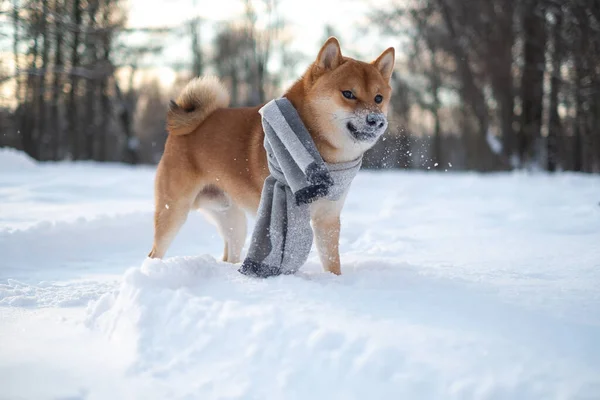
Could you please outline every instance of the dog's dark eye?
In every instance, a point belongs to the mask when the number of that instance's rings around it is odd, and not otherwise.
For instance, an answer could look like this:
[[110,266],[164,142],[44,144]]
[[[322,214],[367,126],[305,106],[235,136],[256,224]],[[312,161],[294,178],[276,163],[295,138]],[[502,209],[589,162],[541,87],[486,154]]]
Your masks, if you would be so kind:
[[381,95],[376,95],[374,99],[374,101],[378,104],[382,102],[383,100],[383,96]]
[[356,98],[352,92],[353,91],[346,90],[344,91],[342,91],[343,96],[348,99],[356,99]]

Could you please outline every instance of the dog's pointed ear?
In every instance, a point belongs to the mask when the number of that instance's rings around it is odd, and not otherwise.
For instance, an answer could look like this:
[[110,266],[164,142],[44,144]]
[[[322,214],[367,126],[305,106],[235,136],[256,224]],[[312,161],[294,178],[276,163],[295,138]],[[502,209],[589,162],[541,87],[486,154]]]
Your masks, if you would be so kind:
[[395,51],[393,47],[387,49],[374,61],[372,63],[379,71],[385,80],[389,82],[394,68],[395,62]]
[[322,47],[317,58],[316,63],[318,67],[324,71],[327,70],[332,70],[338,67],[342,63],[343,59],[339,42],[336,37],[330,37],[325,43]]

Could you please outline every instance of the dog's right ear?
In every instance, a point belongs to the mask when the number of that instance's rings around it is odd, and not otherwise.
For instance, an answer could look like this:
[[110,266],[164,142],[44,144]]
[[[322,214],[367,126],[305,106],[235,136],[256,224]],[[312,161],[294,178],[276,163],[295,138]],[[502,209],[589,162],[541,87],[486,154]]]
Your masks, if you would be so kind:
[[318,56],[316,61],[316,65],[323,71],[332,70],[336,68],[343,63],[343,57],[341,51],[340,45],[336,37],[331,36],[325,43],[321,49]]

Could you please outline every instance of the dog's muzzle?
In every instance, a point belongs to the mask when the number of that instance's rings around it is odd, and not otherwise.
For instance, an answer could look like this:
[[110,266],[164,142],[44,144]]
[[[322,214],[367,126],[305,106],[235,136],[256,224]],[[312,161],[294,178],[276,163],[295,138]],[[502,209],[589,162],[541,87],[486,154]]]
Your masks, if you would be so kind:
[[355,140],[360,141],[371,141],[375,140],[384,133],[387,126],[387,119],[383,113],[376,113],[370,112],[361,120],[347,122],[346,127]]

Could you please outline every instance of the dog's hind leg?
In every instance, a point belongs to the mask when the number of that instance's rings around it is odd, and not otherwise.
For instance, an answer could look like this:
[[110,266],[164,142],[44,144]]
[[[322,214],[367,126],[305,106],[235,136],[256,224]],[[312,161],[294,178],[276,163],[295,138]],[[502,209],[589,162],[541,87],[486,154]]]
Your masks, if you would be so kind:
[[178,232],[186,220],[190,209],[190,202],[185,199],[171,202],[163,201],[159,198],[156,206],[154,223],[155,227],[154,243],[151,251],[148,256],[152,258],[162,258]]
[[194,205],[205,213],[209,219],[215,224],[224,242],[224,246],[223,261],[233,263],[241,262],[241,256],[246,236],[246,216],[243,210],[239,206],[235,204],[227,194],[221,190],[213,186],[209,186],[202,190],[199,194]]
[[163,166],[161,162],[158,167],[155,186],[154,240],[152,249],[148,256],[152,258],[163,258],[176,235],[184,223],[196,197],[200,186],[200,182],[199,176],[186,173],[182,173],[170,174],[168,169]]

